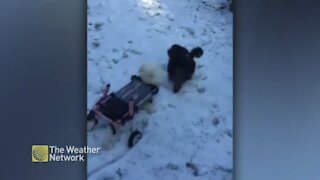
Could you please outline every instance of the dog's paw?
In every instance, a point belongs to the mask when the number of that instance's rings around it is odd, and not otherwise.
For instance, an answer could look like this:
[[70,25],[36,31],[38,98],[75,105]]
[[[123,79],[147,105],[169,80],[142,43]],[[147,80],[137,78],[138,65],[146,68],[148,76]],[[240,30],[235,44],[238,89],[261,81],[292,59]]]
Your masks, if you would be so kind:
[[152,114],[156,112],[155,108],[153,103],[147,103],[144,107],[145,111],[149,114]]
[[95,126],[95,122],[93,121],[88,121],[87,124],[87,131],[89,131],[93,130]]
[[102,149],[107,151],[112,149],[114,147],[115,143],[114,137],[107,137],[103,143],[102,145]]
[[115,146],[113,145],[109,143],[110,144],[107,143],[103,143],[101,148],[106,151],[112,150],[111,149]]

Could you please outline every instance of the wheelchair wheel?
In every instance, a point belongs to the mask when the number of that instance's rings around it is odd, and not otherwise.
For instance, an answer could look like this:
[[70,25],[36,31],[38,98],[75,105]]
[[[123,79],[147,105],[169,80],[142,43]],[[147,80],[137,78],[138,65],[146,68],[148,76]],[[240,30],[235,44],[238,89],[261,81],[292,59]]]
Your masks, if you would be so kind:
[[134,80],[140,80],[141,78],[140,77],[136,75],[132,75],[131,77],[131,81]]
[[131,148],[136,144],[137,144],[142,137],[142,133],[138,130],[136,130],[132,132],[129,138],[128,143],[129,148]]
[[155,95],[159,92],[159,88],[157,86],[152,92],[153,95]]

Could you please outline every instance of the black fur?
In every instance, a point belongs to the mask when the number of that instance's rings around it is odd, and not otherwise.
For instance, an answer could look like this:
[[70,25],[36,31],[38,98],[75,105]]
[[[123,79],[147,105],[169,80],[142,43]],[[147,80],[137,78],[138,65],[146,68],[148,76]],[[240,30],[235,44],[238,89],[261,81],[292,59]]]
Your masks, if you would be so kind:
[[173,92],[175,93],[179,92],[181,88],[186,81],[191,79],[195,70],[196,62],[195,64],[194,58],[198,58],[202,56],[203,52],[202,48],[198,47],[192,49],[190,53],[187,49],[179,45],[175,44],[168,49],[168,53],[169,59],[167,70],[169,77],[170,80],[174,82]]

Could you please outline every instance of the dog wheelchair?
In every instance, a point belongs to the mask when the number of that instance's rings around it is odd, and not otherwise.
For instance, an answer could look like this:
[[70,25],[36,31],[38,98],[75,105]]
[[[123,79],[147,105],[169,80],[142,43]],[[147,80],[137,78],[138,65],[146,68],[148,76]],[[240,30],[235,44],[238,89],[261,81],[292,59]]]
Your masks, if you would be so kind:
[[[113,135],[116,135],[117,131],[116,129],[123,127],[129,121],[133,120],[134,116],[139,110],[142,107],[147,103],[152,102],[152,97],[157,94],[159,90],[158,87],[150,84],[146,84],[139,76],[133,75],[130,82],[122,88],[116,92],[113,92],[109,94],[110,84],[107,84],[103,94],[101,98],[97,102],[93,108],[89,112],[87,116],[87,121],[94,121],[94,127],[98,124],[98,120],[103,120],[107,122],[111,129]],[[133,147],[142,137],[142,134],[140,130],[136,129],[130,135],[128,140],[128,144],[129,148]]]

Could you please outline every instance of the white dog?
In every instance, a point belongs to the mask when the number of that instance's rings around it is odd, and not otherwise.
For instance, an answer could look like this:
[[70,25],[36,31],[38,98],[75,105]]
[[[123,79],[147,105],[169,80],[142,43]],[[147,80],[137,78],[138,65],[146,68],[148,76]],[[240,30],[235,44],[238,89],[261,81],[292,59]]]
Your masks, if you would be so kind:
[[[140,66],[138,74],[145,83],[150,84],[155,86],[159,86],[163,84],[165,78],[167,73],[165,69],[161,64],[153,63],[145,63]],[[125,129],[129,128],[134,125],[131,123],[138,123],[136,122],[128,122],[122,131],[120,129],[116,129],[117,132],[116,135],[112,135],[112,130],[109,126],[107,129],[106,137],[104,142],[102,146],[104,150],[109,150],[113,148],[115,144],[120,137],[120,134],[124,133],[123,132],[123,130],[126,131]],[[154,112],[155,112],[154,106],[153,103],[147,103],[143,108],[146,112],[150,114]]]
[[[139,75],[144,82],[151,85],[158,86],[163,85],[164,81],[165,78],[167,73],[165,69],[161,64],[153,63],[145,63],[141,65],[139,71]],[[144,107],[147,113],[151,114],[151,113],[155,112],[154,106],[153,103],[147,103]]]
[[145,63],[141,65],[139,71],[139,75],[145,83],[151,84],[156,86],[160,86],[163,82],[166,76],[166,71],[161,64],[153,63]]

